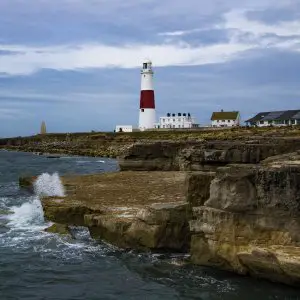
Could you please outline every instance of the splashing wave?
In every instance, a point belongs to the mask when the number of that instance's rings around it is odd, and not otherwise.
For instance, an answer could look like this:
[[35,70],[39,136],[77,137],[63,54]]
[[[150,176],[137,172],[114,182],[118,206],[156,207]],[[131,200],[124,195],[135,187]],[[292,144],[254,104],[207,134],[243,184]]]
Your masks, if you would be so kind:
[[65,193],[63,185],[59,176],[57,172],[51,175],[47,173],[43,173],[42,175],[38,176],[37,180],[34,183],[34,189],[36,194],[40,196],[61,196],[61,197],[65,196]]

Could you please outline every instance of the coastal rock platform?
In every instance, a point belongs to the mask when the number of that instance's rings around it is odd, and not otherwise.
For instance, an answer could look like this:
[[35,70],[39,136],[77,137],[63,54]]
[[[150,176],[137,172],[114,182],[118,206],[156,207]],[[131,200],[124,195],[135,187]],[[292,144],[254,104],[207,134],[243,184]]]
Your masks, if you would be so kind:
[[174,251],[186,251],[190,244],[189,221],[191,217],[191,209],[186,200],[187,196],[186,181],[190,176],[185,172],[133,172],[129,171],[94,175],[67,177],[61,177],[66,190],[66,197],[42,197],[42,204],[46,219],[58,223],[88,227],[92,237],[98,239],[102,239],[122,248],[149,249],[170,249]]

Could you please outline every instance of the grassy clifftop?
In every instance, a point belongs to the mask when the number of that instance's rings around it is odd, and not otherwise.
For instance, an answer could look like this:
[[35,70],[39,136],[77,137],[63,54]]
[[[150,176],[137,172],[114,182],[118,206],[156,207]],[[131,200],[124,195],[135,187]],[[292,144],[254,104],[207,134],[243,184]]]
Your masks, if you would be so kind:
[[106,133],[102,132],[80,133],[61,133],[30,136],[31,137],[20,137],[0,139],[0,148],[13,149],[13,150],[55,153],[75,154],[79,155],[102,156],[108,156],[115,157],[127,147],[133,143],[138,142],[171,141],[211,141],[216,140],[225,141],[236,140],[245,141],[253,139],[292,138],[300,138],[300,125],[293,127],[286,127],[276,128],[272,127],[266,128],[253,128],[213,129],[182,131],[154,131],[123,133]]

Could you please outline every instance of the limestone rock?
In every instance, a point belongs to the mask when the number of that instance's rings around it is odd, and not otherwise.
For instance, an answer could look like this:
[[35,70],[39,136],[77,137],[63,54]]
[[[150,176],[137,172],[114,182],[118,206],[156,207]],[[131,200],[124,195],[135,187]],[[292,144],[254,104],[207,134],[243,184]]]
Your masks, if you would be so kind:
[[103,239],[118,246],[123,248],[146,249],[171,249],[174,251],[184,251],[188,249],[190,238],[188,221],[191,219],[191,211],[186,202],[179,203],[159,204],[155,204],[138,209],[134,213],[132,210],[128,211],[115,211],[113,215],[85,215],[85,223],[88,227],[93,238],[99,239]]
[[33,187],[34,181],[38,178],[35,176],[27,176],[23,177],[19,177],[19,187],[31,190],[32,191],[33,191]]
[[299,195],[300,185],[300,167],[293,163],[287,164],[286,157],[281,164],[266,163],[262,166],[244,166],[234,165],[218,169],[216,178],[212,180],[209,200],[201,206],[193,208],[193,218],[190,222],[190,228],[192,233],[191,242],[191,258],[194,263],[202,265],[213,266],[227,270],[234,271],[240,274],[247,274],[289,284],[296,285],[300,283],[300,199]]
[[186,184],[185,182],[186,192],[186,198],[188,202],[192,207],[196,206],[200,206],[204,204],[210,197],[210,190],[211,184],[213,180],[215,177],[215,172],[189,172],[186,178]]
[[56,223],[45,229],[46,232],[51,233],[55,233],[63,235],[71,235],[71,234],[70,230],[68,226],[64,224],[60,224]]
[[[210,207],[226,210],[235,211],[241,211],[241,212],[254,209],[257,205],[256,198],[256,189],[254,185],[254,169],[248,166],[236,167],[231,166],[226,168],[220,168],[216,177],[212,182],[210,188],[210,198],[206,201],[204,205]],[[229,172],[225,171],[229,170]]]
[[70,225],[87,226],[92,237],[96,239],[102,239],[117,246],[124,248],[144,249],[169,249],[173,251],[185,251],[189,248],[190,240],[189,220],[191,219],[191,207],[186,201],[186,193],[185,186],[187,173],[183,172],[128,172],[112,173],[71,177],[63,177],[62,181],[67,188],[67,197],[46,197],[42,199],[42,203],[46,219],[56,222]]
[[218,167],[230,164],[256,164],[272,156],[291,152],[300,148],[300,139],[283,139],[279,138],[275,139],[266,138],[246,141],[236,140],[207,140],[203,139],[199,140],[177,141],[147,141],[134,143],[118,156],[118,159],[121,170],[154,171],[152,170],[172,171],[176,170],[189,171],[215,171]]

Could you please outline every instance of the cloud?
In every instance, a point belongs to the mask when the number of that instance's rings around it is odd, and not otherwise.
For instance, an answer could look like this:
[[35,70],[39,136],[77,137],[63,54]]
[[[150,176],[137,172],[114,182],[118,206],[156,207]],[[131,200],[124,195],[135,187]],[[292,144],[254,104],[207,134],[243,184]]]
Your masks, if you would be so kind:
[[185,65],[201,65],[225,62],[236,57],[239,53],[253,48],[253,46],[244,44],[234,43],[219,44],[199,47],[193,47],[188,44],[182,43],[177,44],[147,45],[139,44],[120,47],[98,44],[82,45],[72,48],[67,46],[38,48],[34,47],[2,45],[0,49],[5,50],[22,52],[22,54],[18,54],[7,56],[0,56],[0,73],[4,73],[10,75],[26,75],[31,74],[42,69],[69,70],[77,70],[89,68],[135,68],[140,66],[142,61],[147,57],[151,57],[157,67]]
[[181,36],[190,34],[199,32],[207,30],[209,28],[197,28],[193,29],[187,30],[171,31],[169,32],[163,32],[157,34],[160,36]]
[[[267,24],[260,20],[248,19],[248,12],[260,6],[258,1],[253,1],[252,6],[248,5],[246,9],[236,9],[225,12],[218,22],[195,28],[170,31],[157,32],[148,42],[139,41],[139,42],[117,44],[102,42],[80,42],[64,45],[43,47],[11,44],[0,44],[0,75],[6,74],[10,76],[21,75],[29,75],[44,69],[51,69],[60,71],[89,69],[94,68],[138,68],[145,57],[151,57],[156,67],[176,66],[188,66],[224,63],[239,58],[247,51],[268,48],[277,48],[290,51],[298,51],[300,47],[300,20],[284,21],[274,24]],[[118,0],[110,2],[103,0],[89,2],[64,0],[62,8],[78,12],[79,8],[90,13],[93,7],[102,7],[106,11],[119,11]],[[195,43],[196,35],[205,31],[205,35],[219,29],[219,41],[215,40],[205,42],[206,38],[201,40],[201,45]],[[144,0],[142,4],[152,8],[154,15],[159,16],[157,8],[166,5]],[[185,11],[190,8],[185,4],[183,8],[177,1],[171,10],[179,14],[181,8]],[[137,1],[130,4],[122,4],[123,9],[141,10],[141,6],[136,7]],[[221,32],[227,35],[227,40],[220,40]],[[160,41],[155,40],[156,35],[167,39]],[[262,4],[270,6],[270,1],[265,0]],[[193,34],[193,40],[183,38]],[[216,1],[210,9],[216,9]],[[46,4],[52,7],[50,2],[45,0]],[[231,5],[237,1],[230,0]]]
[[267,34],[272,34],[283,37],[294,36],[300,36],[300,20],[294,21],[282,21],[275,24],[267,24],[260,21],[255,20],[251,20],[247,18],[247,10],[234,10],[229,12],[224,15],[225,19],[225,24],[220,26],[223,29],[231,30],[233,29],[237,30],[241,32],[247,32],[251,34],[256,37],[260,37]]
[[25,118],[32,116],[32,114],[26,111],[16,108],[1,108],[0,106],[0,120],[17,120]]

